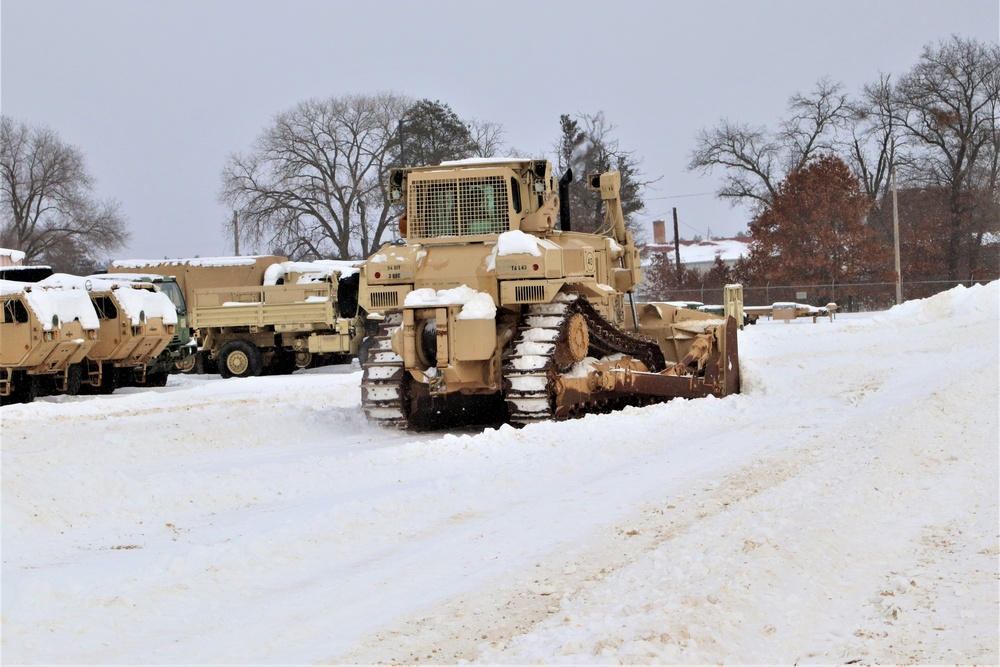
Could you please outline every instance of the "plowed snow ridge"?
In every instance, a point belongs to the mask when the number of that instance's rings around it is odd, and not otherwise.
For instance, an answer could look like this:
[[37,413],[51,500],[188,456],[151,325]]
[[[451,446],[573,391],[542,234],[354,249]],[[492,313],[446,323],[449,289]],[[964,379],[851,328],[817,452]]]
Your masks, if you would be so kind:
[[998,386],[998,283],[960,289],[873,315],[840,316],[835,322],[762,323],[739,334],[745,393],[727,398],[684,401],[562,423],[447,434],[407,434],[371,428],[361,415],[358,367],[320,369],[283,377],[222,380],[215,376],[173,376],[165,389],[120,391],[110,396],[55,398],[2,408],[3,553],[2,646],[4,663],[175,664],[456,663],[793,663],[797,662],[998,663]]

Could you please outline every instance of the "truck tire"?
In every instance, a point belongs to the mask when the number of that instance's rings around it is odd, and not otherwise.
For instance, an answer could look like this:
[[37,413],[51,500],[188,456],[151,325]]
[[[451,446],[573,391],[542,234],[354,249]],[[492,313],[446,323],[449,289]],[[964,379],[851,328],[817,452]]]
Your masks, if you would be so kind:
[[105,364],[102,370],[101,382],[91,390],[96,394],[112,394],[119,385],[119,372],[117,368],[109,364]]
[[226,343],[222,348],[219,355],[219,371],[222,378],[260,376],[263,366],[263,361],[260,349],[245,340],[236,340]]
[[82,368],[79,364],[74,364],[69,366],[66,372],[66,387],[65,394],[71,396],[75,396],[79,394],[81,390],[84,372]]

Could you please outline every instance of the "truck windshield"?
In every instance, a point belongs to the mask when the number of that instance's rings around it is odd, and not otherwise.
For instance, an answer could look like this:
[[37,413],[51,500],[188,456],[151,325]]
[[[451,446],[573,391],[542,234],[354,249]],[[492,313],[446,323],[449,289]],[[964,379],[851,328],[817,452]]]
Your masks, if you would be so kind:
[[182,314],[186,312],[186,306],[183,295],[176,282],[164,282],[159,285],[160,291],[168,296],[178,312],[178,313]]

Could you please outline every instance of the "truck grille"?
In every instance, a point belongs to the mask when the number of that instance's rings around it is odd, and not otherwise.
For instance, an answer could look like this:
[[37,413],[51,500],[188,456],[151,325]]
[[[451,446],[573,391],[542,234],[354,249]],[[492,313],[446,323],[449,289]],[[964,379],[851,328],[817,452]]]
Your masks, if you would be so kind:
[[407,214],[410,238],[435,238],[449,236],[465,236],[496,235],[509,230],[509,211],[508,186],[504,176],[497,175],[469,178],[454,178],[427,180],[410,180]]
[[375,309],[397,308],[399,304],[399,291],[385,291],[383,292],[370,292],[371,307]]
[[545,302],[545,285],[517,285],[515,288],[515,298],[517,302],[525,303],[536,302]]

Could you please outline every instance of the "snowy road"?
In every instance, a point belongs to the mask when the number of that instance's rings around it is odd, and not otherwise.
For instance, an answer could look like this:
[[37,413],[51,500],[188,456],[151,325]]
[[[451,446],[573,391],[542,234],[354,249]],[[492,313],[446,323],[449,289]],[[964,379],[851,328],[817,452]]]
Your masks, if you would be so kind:
[[1000,291],[997,283],[906,304],[888,313],[829,321],[761,324],[740,334],[745,393],[722,400],[685,401],[564,423],[453,434],[406,434],[371,428],[360,413],[357,367],[330,368],[284,376],[221,381],[217,376],[173,376],[166,388],[47,400],[2,408],[3,542],[3,663],[157,664],[290,664],[400,662],[716,663],[958,662],[998,663],[998,652],[998,331]]

